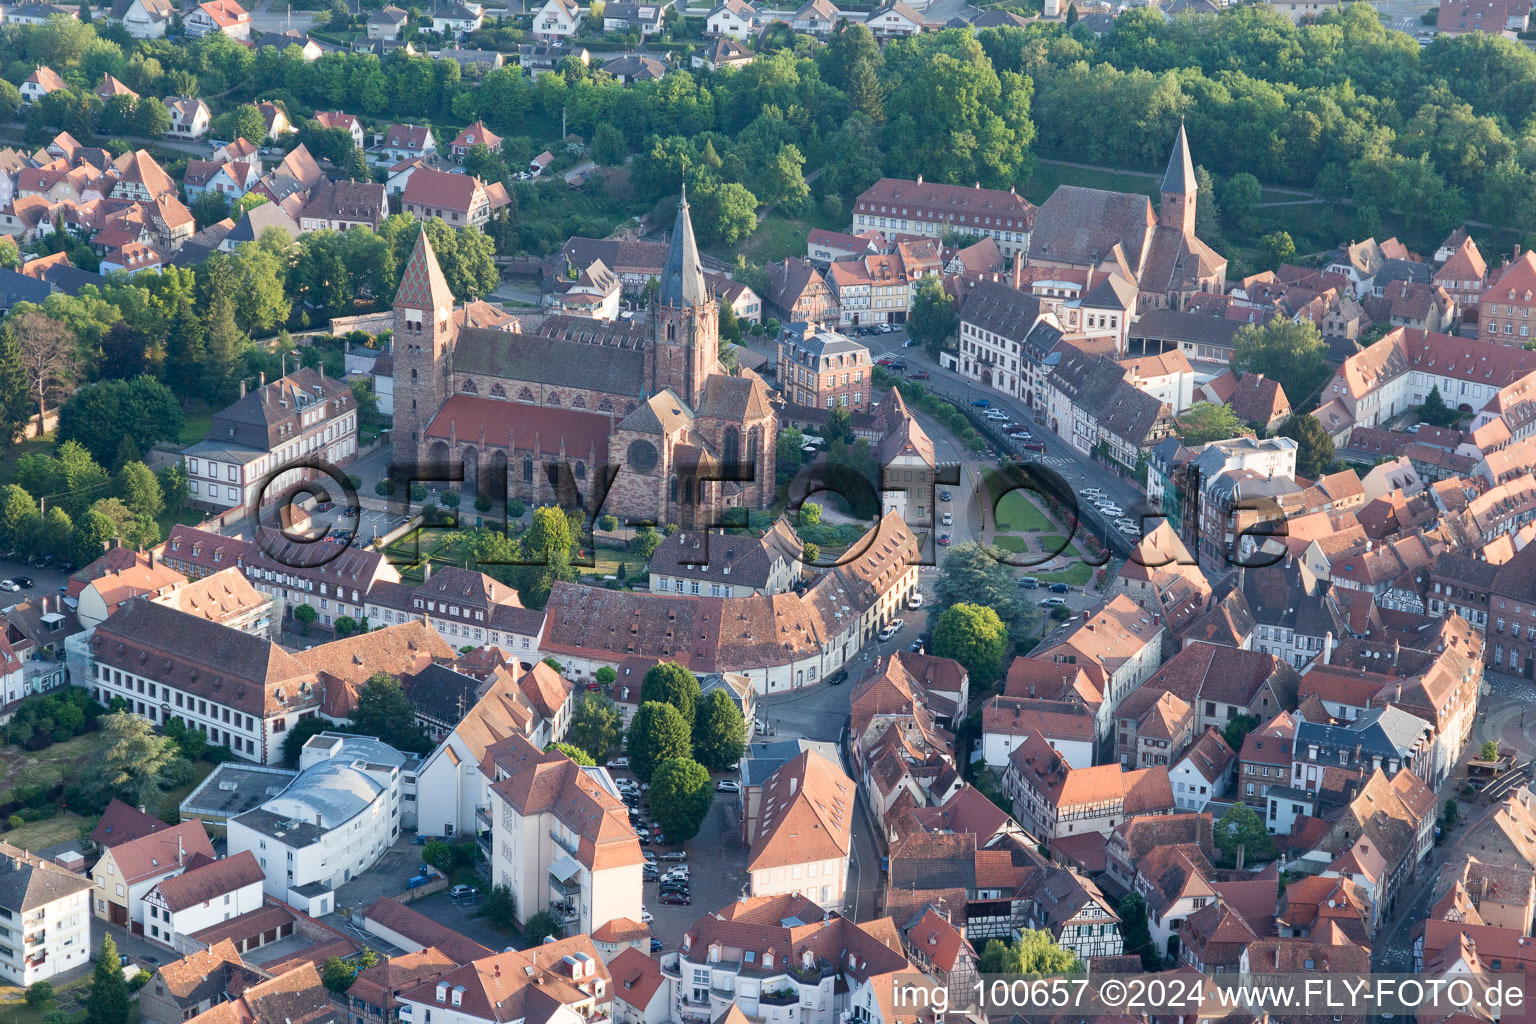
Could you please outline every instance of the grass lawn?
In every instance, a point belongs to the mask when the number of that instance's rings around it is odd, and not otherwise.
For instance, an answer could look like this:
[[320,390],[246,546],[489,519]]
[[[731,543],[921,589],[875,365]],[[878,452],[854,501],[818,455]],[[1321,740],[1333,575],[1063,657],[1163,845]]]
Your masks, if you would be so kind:
[[[1064,583],[1074,586],[1085,586],[1092,577],[1094,568],[1081,561],[1076,561],[1068,569],[1053,573],[1038,573],[1039,578],[1043,584]],[[1072,557],[1076,555],[1075,551],[1070,553]]]
[[1011,490],[996,503],[995,521],[998,531],[1023,532],[1043,532],[1051,528],[1052,524],[1024,490]]
[[[93,820],[68,812],[63,812],[52,818],[27,823],[5,834],[4,841],[23,849],[34,850],[78,839],[82,828],[93,824]],[[0,1021],[4,1020],[5,1014],[0,1010]]]
[[205,439],[211,426],[213,410],[205,406],[185,411],[184,424],[179,436],[180,442],[184,445],[194,444]]
[[0,485],[14,483],[16,478],[16,464],[23,456],[34,453],[52,454],[54,450],[55,434],[51,432],[41,438],[29,437],[9,446],[0,458]]
[[1158,177],[1147,175],[1093,171],[1041,162],[1037,165],[1030,179],[1021,190],[1026,199],[1038,205],[1047,200],[1059,185],[1069,185],[1113,191],[1146,194],[1156,202],[1159,196],[1160,181]]
[[180,805],[198,785],[202,783],[214,771],[214,765],[201,761],[194,761],[193,766],[196,771],[195,777],[184,785],[163,791],[158,799],[158,807],[151,809],[162,821],[175,822],[180,820]]
[[732,264],[738,251],[750,263],[764,264],[793,256],[804,257],[806,250],[806,239],[809,231],[815,228],[838,230],[846,228],[847,224],[831,224],[814,206],[802,217],[792,217],[778,211],[769,213],[750,236],[733,247],[718,244],[707,248],[706,253]]
[[1080,552],[1075,546],[1069,543],[1066,537],[1059,535],[1052,534],[1043,536],[1039,539],[1043,550],[1059,552],[1061,557],[1072,558],[1080,558]]
[[[54,984],[56,998],[37,1008],[29,1007],[24,1000],[24,991],[21,987],[9,986],[0,987],[0,1024],[42,1024],[46,1014],[63,1009],[74,1010],[77,999],[83,1000],[88,993],[90,978],[89,974],[69,982]],[[137,1017],[137,1001],[131,1004],[130,1022]]]
[[992,544],[999,549],[1013,553],[1027,553],[1030,549],[1026,539],[1009,534],[995,535]]

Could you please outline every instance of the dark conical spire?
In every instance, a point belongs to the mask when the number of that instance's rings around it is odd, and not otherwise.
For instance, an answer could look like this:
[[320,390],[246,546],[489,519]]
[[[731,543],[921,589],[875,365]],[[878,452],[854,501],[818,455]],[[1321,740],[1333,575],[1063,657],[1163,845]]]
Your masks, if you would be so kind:
[[1161,187],[1162,193],[1189,194],[1196,192],[1196,185],[1194,169],[1189,149],[1185,126],[1182,121]]
[[658,303],[665,306],[688,307],[705,304],[708,298],[704,275],[691,222],[684,184],[667,257],[661,276]]

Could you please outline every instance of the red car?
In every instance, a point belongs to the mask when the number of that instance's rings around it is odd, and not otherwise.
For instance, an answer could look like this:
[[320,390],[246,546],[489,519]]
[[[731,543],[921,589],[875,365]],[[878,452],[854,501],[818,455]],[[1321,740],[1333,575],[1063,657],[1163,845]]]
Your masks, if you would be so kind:
[[876,365],[883,366],[889,366],[895,361],[894,357],[888,356],[884,356],[876,360]]
[[950,543],[950,534],[946,533],[941,533],[937,540],[938,544],[942,546],[948,546]]
[[1018,446],[1023,449],[1043,453],[1045,450],[1045,445],[1037,441],[1018,441]]
[[660,892],[659,901],[664,904],[687,906],[691,906],[691,898],[689,894],[672,891]]
[[604,688],[603,688],[602,684],[595,682],[590,682],[586,685],[586,689],[591,692],[602,692]]

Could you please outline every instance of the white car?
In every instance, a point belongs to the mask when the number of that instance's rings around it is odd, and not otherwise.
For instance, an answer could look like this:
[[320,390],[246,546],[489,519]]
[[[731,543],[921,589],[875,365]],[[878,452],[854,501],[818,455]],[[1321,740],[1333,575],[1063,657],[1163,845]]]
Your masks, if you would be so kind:
[[627,757],[619,757],[610,760],[607,767],[626,769],[630,766]]
[[12,580],[7,579],[5,580],[0,580],[0,591],[11,592],[19,592],[22,588]]
[[918,592],[914,592],[909,598],[907,602],[908,609],[913,610],[919,609],[923,606],[924,600],[923,595]]
[[720,792],[739,792],[741,788],[739,782],[732,780],[722,780],[717,783],[716,790]]
[[944,512],[941,518],[942,525],[947,526],[953,525],[953,515],[949,512]]
[[1007,420],[1009,414],[997,409],[992,409],[985,413],[985,418],[994,421]]
[[883,642],[888,641],[894,637],[900,628],[892,625],[884,628],[878,633],[878,639]]
[[1079,492],[1080,495],[1091,500],[1097,500],[1103,498],[1104,492],[1098,488],[1085,488]]
[[654,917],[648,909],[642,907],[640,919],[642,924],[649,924],[654,921]]

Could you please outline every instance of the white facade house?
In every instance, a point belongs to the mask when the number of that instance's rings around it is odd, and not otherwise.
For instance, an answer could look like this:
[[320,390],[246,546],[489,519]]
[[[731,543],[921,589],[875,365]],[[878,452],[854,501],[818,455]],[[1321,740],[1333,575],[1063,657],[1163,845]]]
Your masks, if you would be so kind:
[[144,936],[181,952],[195,951],[203,945],[190,937],[198,932],[257,909],[263,905],[265,875],[254,855],[247,851],[219,860],[201,859],[186,871],[157,883],[144,897]]
[[316,917],[334,910],[333,889],[369,869],[400,835],[402,798],[406,787],[407,757],[375,738],[328,732],[314,736],[304,744],[298,776],[280,793],[254,809],[228,821],[228,847],[231,856],[246,850],[255,856],[265,875],[264,892]]
[[543,7],[535,14],[533,22],[533,34],[535,39],[545,42],[555,42],[576,35],[583,17],[581,10],[572,0],[547,0]]
[[90,936],[90,880],[9,844],[0,844],[0,927],[6,939],[0,943],[0,975],[6,983],[22,988],[87,965],[92,955]]
[[582,768],[558,751],[543,752],[518,736],[495,746],[490,757],[496,777],[489,789],[489,806],[492,882],[510,887],[519,919],[524,920],[548,908],[570,933],[591,933],[616,918],[642,919],[642,856],[638,838],[629,823],[627,810],[605,768]]
[[756,32],[761,22],[758,10],[743,0],[724,0],[709,13],[706,19],[706,31],[711,34],[728,36],[739,41],[746,41]]
[[176,5],[168,0],[130,0],[125,4],[120,1],[112,6],[112,16],[120,20],[127,33],[135,39],[155,39],[164,38],[168,27],[176,10]]

